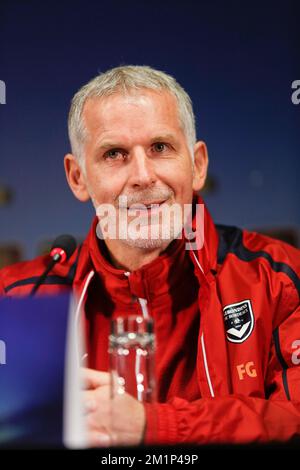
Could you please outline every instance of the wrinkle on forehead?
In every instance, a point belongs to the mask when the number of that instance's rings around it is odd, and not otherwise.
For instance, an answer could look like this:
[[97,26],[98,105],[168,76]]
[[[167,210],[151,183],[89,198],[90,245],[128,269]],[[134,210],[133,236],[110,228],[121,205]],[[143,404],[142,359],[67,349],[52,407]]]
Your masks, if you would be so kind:
[[[117,101],[119,101],[119,106],[127,105],[144,108],[151,108],[153,104],[153,98],[156,102],[155,108],[161,108],[178,114],[178,111],[176,98],[167,91],[163,90],[154,90],[143,89],[139,90],[134,90],[129,93],[117,93],[102,97],[92,97],[87,99],[83,109],[83,115],[87,115],[98,111],[99,114],[105,110],[110,110],[115,107]],[[159,96],[159,101],[156,100]]]
[[146,90],[135,90],[131,93],[126,94],[120,93],[98,98],[89,98],[86,103],[84,109],[84,116],[85,126],[89,132],[89,134],[98,135],[97,139],[111,130],[121,129],[124,125],[126,129],[136,130],[140,129],[144,125],[149,128],[153,126],[153,132],[156,133],[155,128],[159,123],[161,127],[167,128],[177,132],[182,130],[179,120],[176,98],[167,91],[157,91],[145,89]]

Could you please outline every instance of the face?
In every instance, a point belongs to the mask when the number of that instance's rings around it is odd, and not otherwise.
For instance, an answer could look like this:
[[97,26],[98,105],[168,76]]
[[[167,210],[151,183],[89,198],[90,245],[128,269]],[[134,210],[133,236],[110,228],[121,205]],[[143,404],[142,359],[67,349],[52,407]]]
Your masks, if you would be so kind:
[[[76,197],[82,201],[91,198],[97,211],[104,203],[114,207],[118,222],[126,216],[128,224],[136,228],[132,221],[139,219],[143,234],[137,239],[131,236],[136,230],[124,237],[116,242],[147,249],[153,247],[164,246],[177,236],[174,221],[172,222],[169,239],[162,237],[163,211],[175,205],[183,210],[185,204],[191,204],[194,191],[200,190],[204,185],[207,166],[207,154],[204,142],[197,142],[194,149],[195,161],[193,165],[185,135],[180,125],[176,99],[166,91],[158,92],[144,89],[129,95],[118,94],[98,99],[88,99],[84,107],[83,116],[88,136],[85,143],[85,172],[80,168],[74,156],[68,154],[65,158],[65,165],[68,181]],[[156,238],[151,237],[150,232],[156,234]],[[102,221],[110,222],[102,216]],[[119,226],[117,221],[117,234]]]

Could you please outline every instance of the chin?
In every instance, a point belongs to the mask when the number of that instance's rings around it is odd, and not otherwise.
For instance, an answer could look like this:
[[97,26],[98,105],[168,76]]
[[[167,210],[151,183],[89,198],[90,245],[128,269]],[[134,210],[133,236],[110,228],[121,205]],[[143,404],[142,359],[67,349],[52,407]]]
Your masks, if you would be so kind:
[[126,245],[135,248],[147,250],[159,249],[163,249],[163,250],[172,242],[173,238],[171,239],[131,239],[130,238],[121,241]]

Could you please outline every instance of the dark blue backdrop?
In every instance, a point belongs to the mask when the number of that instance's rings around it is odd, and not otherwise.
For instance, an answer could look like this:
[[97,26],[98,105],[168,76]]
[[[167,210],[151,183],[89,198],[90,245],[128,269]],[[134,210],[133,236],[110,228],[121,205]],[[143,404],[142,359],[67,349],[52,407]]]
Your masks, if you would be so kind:
[[293,105],[291,99],[291,82],[300,78],[297,16],[296,1],[227,2],[186,0],[182,1],[75,1],[53,2],[0,0],[0,79],[5,81],[7,89],[7,103],[0,106],[0,184],[14,187],[15,198],[11,205],[0,208],[0,241],[14,240],[23,242],[26,256],[34,256],[38,241],[66,231],[81,236],[87,232],[93,212],[91,205],[82,205],[73,198],[66,184],[62,165],[64,153],[69,150],[66,121],[71,96],[79,87],[99,72],[121,64],[147,64],[173,74],[191,95],[197,117],[198,137],[207,141],[210,157],[210,172],[219,180],[219,190],[205,198],[216,221],[248,227],[300,225],[299,200],[299,138],[300,106]]

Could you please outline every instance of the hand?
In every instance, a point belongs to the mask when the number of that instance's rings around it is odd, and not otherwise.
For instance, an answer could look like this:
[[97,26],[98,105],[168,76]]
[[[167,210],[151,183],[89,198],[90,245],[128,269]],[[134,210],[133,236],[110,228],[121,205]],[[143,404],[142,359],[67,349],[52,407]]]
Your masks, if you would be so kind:
[[140,444],[142,441],[145,425],[145,415],[144,406],[134,398],[127,393],[115,396],[112,400],[110,394],[110,374],[106,372],[101,372],[84,368],[82,372],[86,390],[83,393],[84,405],[86,412],[86,422],[88,430],[88,445],[98,447],[104,446],[123,445],[134,446]]

